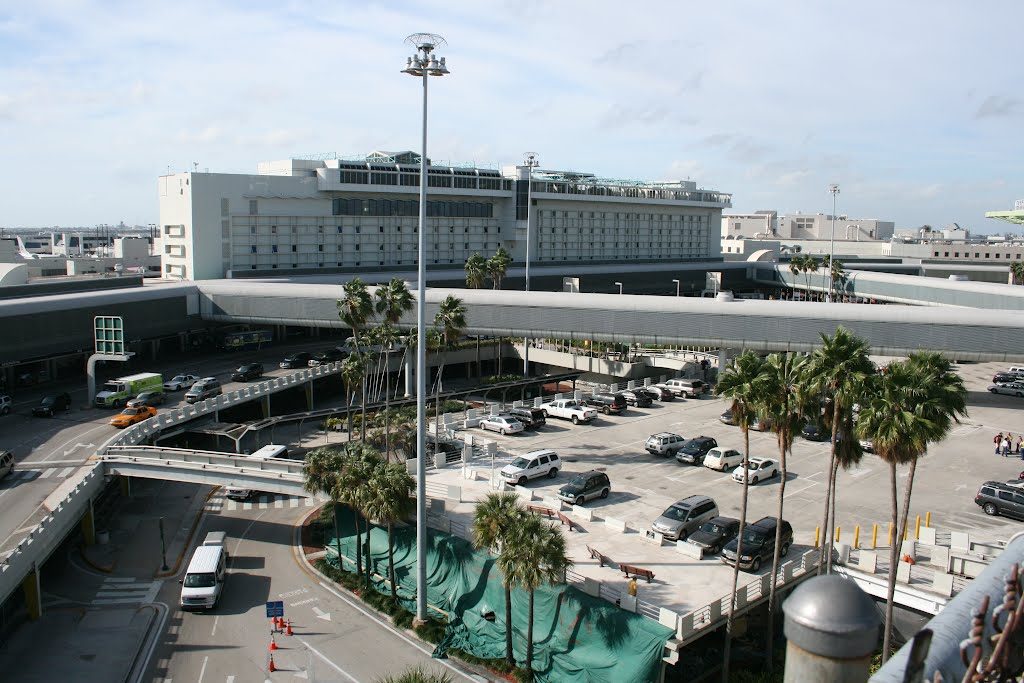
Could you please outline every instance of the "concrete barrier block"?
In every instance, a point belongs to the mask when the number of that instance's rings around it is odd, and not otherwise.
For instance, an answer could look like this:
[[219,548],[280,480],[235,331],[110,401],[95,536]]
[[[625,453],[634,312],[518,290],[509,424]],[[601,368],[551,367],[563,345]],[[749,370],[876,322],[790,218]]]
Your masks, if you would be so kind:
[[703,560],[703,548],[687,541],[677,541],[675,545],[676,551],[687,557],[698,560]]
[[625,521],[610,517],[606,517],[604,520],[605,525],[610,529],[625,534],[627,526]]
[[627,594],[621,594],[619,600],[619,606],[624,610],[635,613],[637,610],[637,599],[635,596],[631,596]]
[[949,574],[943,573],[935,572],[933,576],[932,590],[945,597],[952,597],[953,593],[953,576]]
[[876,570],[877,566],[877,553],[873,551],[861,550],[858,555],[858,559],[857,568],[862,571],[873,574]]
[[659,610],[659,623],[675,631],[678,629],[679,618],[679,614],[671,610],[661,607]]
[[905,541],[901,544],[900,559],[908,555],[916,561],[916,540],[910,539]]
[[910,579],[910,575],[911,565],[902,561],[897,564],[896,581],[904,583],[909,583]]
[[646,542],[656,546],[661,547],[664,540],[662,535],[650,529],[640,530],[641,537]]
[[601,583],[595,579],[588,577],[584,577],[583,583],[578,587],[585,593],[593,597],[600,597],[600,587]]
[[949,571],[950,553],[949,548],[942,546],[932,546],[931,551],[930,558],[928,562],[931,566],[938,567],[944,572]]
[[919,540],[922,544],[931,545],[936,545],[936,531],[934,528],[921,526]]
[[462,487],[453,485],[448,485],[447,490],[447,499],[457,502],[461,502],[462,495]]
[[951,550],[956,550],[965,552],[969,552],[971,545],[969,532],[951,531],[951,535],[950,546]]
[[588,522],[593,520],[593,513],[592,509],[581,506],[573,505],[571,511],[572,516]]

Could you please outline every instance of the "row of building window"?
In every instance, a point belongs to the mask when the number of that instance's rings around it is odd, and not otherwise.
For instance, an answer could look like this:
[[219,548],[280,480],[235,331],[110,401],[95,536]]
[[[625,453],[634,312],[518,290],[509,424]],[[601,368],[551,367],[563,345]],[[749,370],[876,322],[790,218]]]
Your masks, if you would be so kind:
[[[396,216],[417,217],[419,213],[419,201],[412,200],[358,199],[338,198],[333,200],[333,215],[354,216]],[[456,217],[493,218],[493,203],[475,202],[427,201],[427,215],[433,217]]]
[[[418,172],[401,173],[395,172],[355,170],[342,169],[339,173],[339,181],[344,184],[378,185],[415,187],[420,185],[420,176]],[[443,172],[428,170],[428,187],[439,187],[488,190],[511,190],[511,181],[506,179],[458,175],[453,176]]]
[[[1006,259],[1011,260],[1022,260],[1022,254],[1020,253],[1012,254],[1008,252],[1005,255]],[[990,252],[984,252],[984,259],[994,258],[996,260],[1001,260],[1001,253],[995,253],[993,258],[990,256]],[[970,252],[963,252],[963,258],[970,258],[971,256]],[[981,258],[981,252],[974,252],[973,258]],[[953,252],[953,257],[958,258],[961,256],[960,252]],[[943,257],[950,257],[950,252],[943,252]],[[934,257],[940,257],[940,252],[936,251],[934,253]]]
[[[313,253],[313,250],[304,249],[300,252],[297,245],[281,245],[274,244],[270,245],[249,245],[249,253],[253,254],[266,253],[279,253],[291,251],[289,253]],[[476,248],[486,250],[492,249],[489,242],[485,242]],[[361,244],[348,245],[355,251],[361,251]],[[342,251],[343,249],[341,244],[334,244],[334,251]],[[402,250],[402,244],[391,245],[397,252]],[[472,248],[471,243],[465,242],[464,248],[467,252]],[[316,251],[321,252],[325,251],[323,244],[318,244]],[[434,242],[433,249],[438,250],[441,248],[440,243]],[[452,251],[455,247],[455,243],[448,243],[448,249]],[[385,251],[385,245],[379,245],[378,250]],[[410,249],[415,250],[415,245],[410,245]],[[495,243],[496,250],[500,243]],[[290,248],[282,250],[282,246]],[[270,247],[268,252],[266,246]]]
[[[491,227],[495,228],[494,232],[500,234],[502,229],[499,225],[491,226],[463,226],[463,234],[477,233],[488,234]],[[249,226],[249,235],[271,235],[286,234],[287,231],[283,230],[279,233],[278,226],[270,225],[269,232],[258,230],[257,226]],[[315,234],[309,230],[299,231],[294,225],[289,232],[293,235],[306,235]],[[363,234],[362,225],[350,226],[355,234]],[[335,234],[344,234],[343,226],[331,226]],[[436,233],[443,232],[442,226],[434,225],[431,232]],[[402,225],[388,226],[393,228],[393,232],[402,233]],[[446,227],[449,233],[456,233],[456,226],[452,225]],[[387,233],[385,226],[380,225],[377,232],[383,234]],[[316,234],[325,234],[324,226],[318,226]],[[411,234],[418,233],[418,227],[413,224]],[[367,226],[367,235],[372,234],[372,226]]]

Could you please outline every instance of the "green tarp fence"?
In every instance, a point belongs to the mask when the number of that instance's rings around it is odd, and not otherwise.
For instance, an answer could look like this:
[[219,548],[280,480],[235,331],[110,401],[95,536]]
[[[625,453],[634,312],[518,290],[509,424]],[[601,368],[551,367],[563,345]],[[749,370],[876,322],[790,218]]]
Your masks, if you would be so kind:
[[[539,587],[534,596],[534,671],[539,681],[585,683],[659,681],[664,646],[674,631],[640,615],[627,612],[602,599],[591,596],[569,585]],[[504,658],[505,620],[504,591],[501,573],[491,556],[475,550],[467,540],[428,528],[427,576],[429,604],[450,616],[444,638],[433,654],[441,657],[451,647],[483,659]],[[397,527],[393,534],[395,573],[399,599],[408,610],[415,611],[415,528]],[[370,549],[374,589],[388,595],[388,545],[386,528],[371,528]],[[517,663],[525,661],[528,612],[528,592],[513,587],[512,594],[513,649]],[[356,544],[353,514],[339,505],[339,527],[343,568],[350,572],[355,570]],[[337,566],[336,538],[327,540],[328,560]],[[493,622],[483,616],[493,611]]]

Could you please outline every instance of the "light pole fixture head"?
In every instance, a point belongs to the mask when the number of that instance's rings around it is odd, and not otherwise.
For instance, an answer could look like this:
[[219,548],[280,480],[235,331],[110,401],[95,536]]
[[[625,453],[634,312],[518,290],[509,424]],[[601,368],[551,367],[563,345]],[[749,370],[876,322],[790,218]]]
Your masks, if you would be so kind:
[[416,33],[407,37],[405,41],[416,49],[417,53],[407,59],[406,68],[401,72],[414,76],[421,77],[425,75],[436,76],[443,76],[450,73],[446,66],[446,59],[432,54],[435,49],[446,46],[446,41],[442,36],[428,33]]
[[524,154],[524,165],[533,168],[537,167],[539,165],[539,161],[538,154],[534,152],[528,152]]
[[835,195],[840,193],[840,189],[838,184],[830,184],[828,188],[828,190],[831,194]]

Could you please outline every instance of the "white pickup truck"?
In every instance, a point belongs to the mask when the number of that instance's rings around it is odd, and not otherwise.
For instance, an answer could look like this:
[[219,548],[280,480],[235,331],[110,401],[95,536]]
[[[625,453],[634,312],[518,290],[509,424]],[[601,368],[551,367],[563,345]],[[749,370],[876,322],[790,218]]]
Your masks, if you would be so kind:
[[570,420],[575,424],[582,422],[589,422],[598,417],[598,412],[594,409],[585,406],[583,402],[575,399],[559,399],[546,403],[540,406],[546,417],[555,417],[563,419]]

